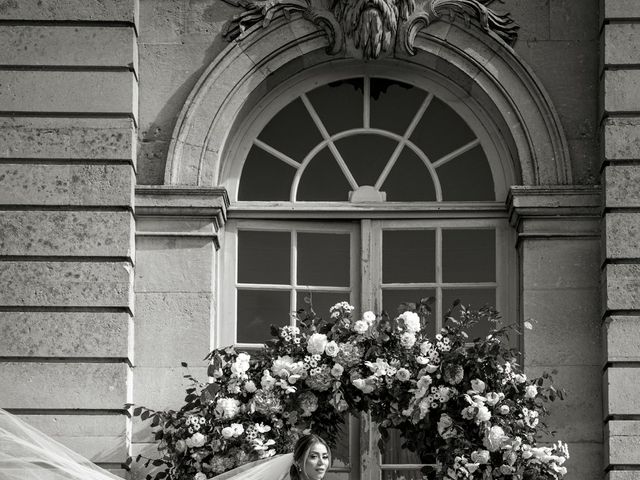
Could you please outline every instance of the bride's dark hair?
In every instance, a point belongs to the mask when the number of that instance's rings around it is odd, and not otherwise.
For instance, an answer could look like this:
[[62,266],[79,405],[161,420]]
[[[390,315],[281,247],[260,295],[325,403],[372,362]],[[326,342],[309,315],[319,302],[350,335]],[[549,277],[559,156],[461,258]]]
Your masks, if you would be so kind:
[[303,466],[308,456],[310,449],[314,444],[319,443],[325,446],[329,455],[329,467],[331,464],[331,452],[329,447],[325,440],[314,434],[309,434],[299,438],[295,445],[293,455],[293,462],[290,468],[290,480],[303,480],[306,478],[303,474]]

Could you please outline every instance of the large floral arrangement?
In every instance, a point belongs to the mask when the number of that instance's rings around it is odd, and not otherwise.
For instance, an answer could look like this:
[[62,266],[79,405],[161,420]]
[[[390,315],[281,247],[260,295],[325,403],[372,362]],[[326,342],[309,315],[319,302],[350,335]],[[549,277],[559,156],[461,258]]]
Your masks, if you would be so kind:
[[[441,331],[431,339],[426,334],[430,311],[427,299],[415,304],[403,305],[396,318],[365,312],[362,318],[353,318],[354,308],[345,302],[334,305],[327,320],[313,315],[300,316],[297,325],[271,329],[273,336],[264,349],[250,354],[230,347],[210,352],[209,383],[203,384],[188,376],[195,384],[186,391],[185,404],[179,410],[154,411],[138,406],[133,413],[152,420],[162,457],[152,464],[165,467],[155,473],[155,480],[205,480],[247,462],[291,451],[299,436],[313,430],[333,444],[346,413],[368,412],[379,427],[381,448],[391,429],[398,429],[404,442],[403,447],[417,453],[423,462],[437,465],[422,468],[426,479],[498,479],[547,480],[563,478],[567,469],[562,465],[569,456],[565,443],[538,446],[539,436],[545,431],[546,402],[562,394],[554,388],[549,375],[529,380],[516,362],[520,353],[508,346],[509,327],[498,328],[498,314],[491,308],[473,312],[458,304],[458,320],[448,315]],[[466,330],[481,320],[492,326],[487,336],[469,340]]]

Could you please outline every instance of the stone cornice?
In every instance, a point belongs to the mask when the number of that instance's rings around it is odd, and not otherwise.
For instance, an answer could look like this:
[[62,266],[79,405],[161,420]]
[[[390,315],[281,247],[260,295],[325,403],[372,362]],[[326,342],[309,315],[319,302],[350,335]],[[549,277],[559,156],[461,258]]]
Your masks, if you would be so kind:
[[602,195],[600,186],[565,185],[550,185],[548,186],[512,186],[506,202],[509,214],[509,221],[517,230],[519,237],[587,236],[598,236],[602,209]]
[[211,219],[214,223],[216,231],[225,224],[227,217],[227,209],[229,205],[229,199],[226,189],[218,187],[200,187],[165,185],[136,186],[135,193],[135,205],[134,209],[136,217],[197,217]]

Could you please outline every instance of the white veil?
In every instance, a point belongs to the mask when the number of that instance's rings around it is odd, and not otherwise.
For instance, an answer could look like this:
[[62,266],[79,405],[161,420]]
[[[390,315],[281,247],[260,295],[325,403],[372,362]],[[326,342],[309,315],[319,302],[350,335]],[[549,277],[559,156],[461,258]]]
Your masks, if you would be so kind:
[[[8,412],[0,409],[0,480],[121,480],[123,479],[97,466],[90,461],[49,437]],[[289,469],[293,460],[293,453],[276,456],[266,460],[261,460],[247,464],[215,477],[214,480],[289,480]]]

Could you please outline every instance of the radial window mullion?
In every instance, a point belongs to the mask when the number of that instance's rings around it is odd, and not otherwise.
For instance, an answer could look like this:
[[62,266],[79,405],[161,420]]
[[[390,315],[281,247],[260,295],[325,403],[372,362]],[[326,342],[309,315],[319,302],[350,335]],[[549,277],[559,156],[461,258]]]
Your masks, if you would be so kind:
[[357,189],[358,185],[347,165],[335,145],[322,121],[305,93],[300,96],[304,104],[330,150],[339,166],[353,190]]
[[433,167],[437,168],[445,164],[463,154],[475,147],[481,144],[478,138],[472,141],[445,155],[433,163]]
[[273,156],[278,159],[291,166],[297,169],[300,168],[301,164],[287,155],[262,141],[257,138],[253,140],[254,145],[255,145]]
[[371,97],[370,86],[370,77],[367,75],[365,75],[363,80],[363,127],[366,129],[370,128],[370,119],[371,115],[370,104]]

